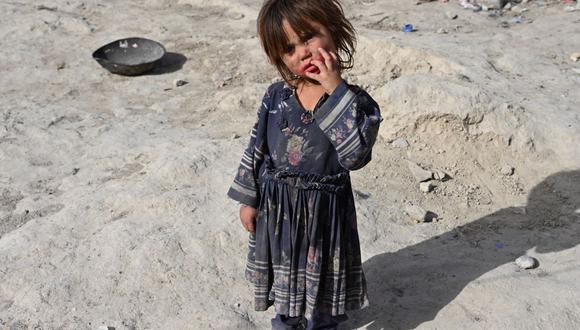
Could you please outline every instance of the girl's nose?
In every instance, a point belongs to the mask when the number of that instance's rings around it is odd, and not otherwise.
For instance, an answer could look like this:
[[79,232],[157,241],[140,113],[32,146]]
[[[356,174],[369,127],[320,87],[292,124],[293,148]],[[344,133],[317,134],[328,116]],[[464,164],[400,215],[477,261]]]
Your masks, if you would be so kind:
[[297,47],[298,49],[298,54],[300,55],[300,59],[303,60],[308,58],[312,56],[312,53],[310,48],[306,45],[301,45]]

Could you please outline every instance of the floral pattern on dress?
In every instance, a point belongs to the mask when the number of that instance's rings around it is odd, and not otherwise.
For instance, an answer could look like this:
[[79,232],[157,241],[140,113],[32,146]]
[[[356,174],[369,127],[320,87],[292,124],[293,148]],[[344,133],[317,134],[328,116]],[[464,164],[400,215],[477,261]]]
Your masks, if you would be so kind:
[[314,118],[311,112],[303,112],[301,115],[301,119],[302,123],[306,125],[311,124],[314,120]]
[[330,134],[330,139],[336,143],[337,144],[341,144],[343,140],[345,137],[345,131],[340,127],[335,127],[331,129]]
[[288,139],[287,154],[287,158],[289,163],[294,166],[298,166],[303,157],[304,153],[303,154],[304,138],[297,135],[293,135]]

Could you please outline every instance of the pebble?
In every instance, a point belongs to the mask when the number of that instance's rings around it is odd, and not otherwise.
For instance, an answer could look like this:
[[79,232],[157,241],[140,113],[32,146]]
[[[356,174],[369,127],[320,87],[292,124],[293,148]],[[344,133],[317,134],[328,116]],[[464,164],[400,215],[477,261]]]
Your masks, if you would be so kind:
[[449,176],[447,174],[443,171],[439,170],[435,170],[435,172],[433,172],[433,175],[434,179],[442,181]]
[[525,255],[518,257],[515,261],[516,265],[517,265],[522,269],[530,269],[535,268],[539,265],[538,260],[534,258],[526,255]]
[[63,62],[58,62],[56,66],[57,71],[58,70],[61,70],[65,68],[66,68],[66,62],[62,61]]
[[509,2],[502,8],[505,10],[509,10],[513,7],[512,6],[511,2]]
[[443,28],[439,28],[437,31],[438,34],[447,34],[448,32],[447,30]]
[[240,138],[240,135],[239,135],[235,133],[234,133],[231,138],[233,139],[237,139]]
[[413,175],[417,180],[419,182],[427,181],[431,179],[433,175],[432,172],[424,169],[414,162],[408,161],[408,165],[409,169]]
[[407,140],[402,138],[397,138],[390,144],[394,147],[399,148],[408,148],[409,146],[409,144]]
[[510,176],[514,174],[514,168],[508,165],[501,167],[500,173],[505,176]]
[[451,12],[446,12],[446,16],[450,19],[452,19],[452,20],[457,18],[459,16],[455,13]]
[[189,83],[188,81],[180,79],[175,79],[173,83],[175,87],[180,87],[185,85]]
[[406,208],[406,213],[414,220],[419,223],[420,222],[427,222],[428,216],[427,218],[428,212],[419,206],[415,205],[407,205]]
[[525,12],[529,10],[528,9],[521,6],[515,5],[517,6],[513,6],[511,9],[512,12],[520,13],[520,14]]
[[576,52],[576,53],[571,54],[570,59],[575,62],[578,62],[576,61],[580,60],[580,52]]
[[419,184],[421,192],[427,193],[431,192],[434,186],[431,182],[422,182]]

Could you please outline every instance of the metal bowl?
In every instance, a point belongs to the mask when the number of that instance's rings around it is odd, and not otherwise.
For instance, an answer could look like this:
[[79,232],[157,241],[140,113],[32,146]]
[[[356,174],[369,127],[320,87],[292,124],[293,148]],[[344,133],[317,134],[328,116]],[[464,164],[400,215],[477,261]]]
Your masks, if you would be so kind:
[[134,37],[130,38],[120,39],[112,42],[96,50],[92,55],[95,60],[102,66],[111,72],[117,74],[129,76],[135,76],[146,72],[154,68],[161,63],[161,60],[166,52],[164,46],[155,41],[143,38]]

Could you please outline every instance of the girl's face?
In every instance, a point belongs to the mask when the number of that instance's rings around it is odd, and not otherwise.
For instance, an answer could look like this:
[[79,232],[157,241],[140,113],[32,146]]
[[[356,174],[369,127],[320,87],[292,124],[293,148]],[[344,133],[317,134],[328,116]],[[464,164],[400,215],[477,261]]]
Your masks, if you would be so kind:
[[293,74],[303,77],[306,71],[317,73],[317,68],[311,64],[311,60],[319,60],[325,62],[318,49],[322,48],[329,52],[331,51],[336,53],[336,47],[332,38],[327,28],[315,22],[310,23],[315,30],[312,34],[300,36],[294,31],[288,22],[284,19],[283,26],[289,43],[281,57],[282,61]]

